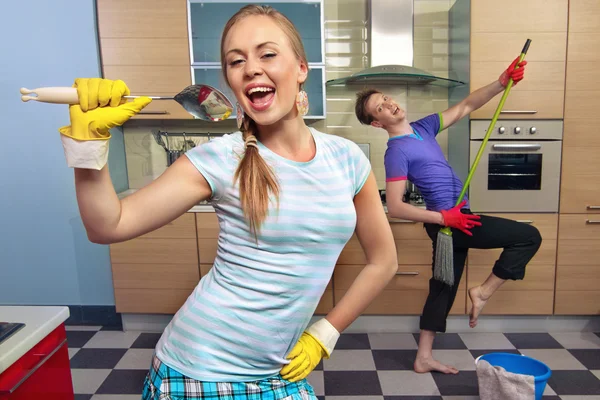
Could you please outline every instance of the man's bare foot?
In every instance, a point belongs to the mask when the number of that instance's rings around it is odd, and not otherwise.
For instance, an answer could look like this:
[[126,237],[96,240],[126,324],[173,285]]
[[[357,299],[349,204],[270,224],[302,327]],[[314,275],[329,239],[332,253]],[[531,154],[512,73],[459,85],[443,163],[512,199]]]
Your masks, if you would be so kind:
[[458,374],[459,371],[455,368],[450,366],[445,365],[434,359],[430,357],[417,357],[414,363],[414,368],[415,372],[420,373],[425,373],[435,371],[440,372],[446,374]]
[[477,286],[469,289],[468,294],[472,303],[472,306],[470,314],[469,327],[473,328],[477,325],[478,321],[478,317],[486,303],[489,298],[483,297],[481,286]]

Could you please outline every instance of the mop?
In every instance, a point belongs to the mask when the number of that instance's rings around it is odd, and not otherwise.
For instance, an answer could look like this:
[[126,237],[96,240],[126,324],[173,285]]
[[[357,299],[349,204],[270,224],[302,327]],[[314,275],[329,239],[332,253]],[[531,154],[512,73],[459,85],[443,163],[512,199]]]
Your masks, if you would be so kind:
[[[451,227],[445,227],[439,230],[437,237],[434,270],[434,279],[445,283],[450,286],[454,286],[453,249],[453,243]],[[502,96],[494,114],[466,180],[456,202],[455,207],[461,203],[477,167],[486,145],[513,84],[512,77],[505,88]],[[527,39],[520,55],[519,61],[515,67],[518,68],[518,64],[524,59],[530,45],[532,39]]]

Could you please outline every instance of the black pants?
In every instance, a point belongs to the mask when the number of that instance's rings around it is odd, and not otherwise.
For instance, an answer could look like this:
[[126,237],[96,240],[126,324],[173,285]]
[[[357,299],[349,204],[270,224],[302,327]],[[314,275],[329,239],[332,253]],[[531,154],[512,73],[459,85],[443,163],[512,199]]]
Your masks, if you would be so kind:
[[[473,236],[469,236],[456,229],[452,229],[453,247],[454,255],[453,259],[455,283],[452,287],[431,278],[429,284],[429,294],[424,307],[420,322],[421,329],[439,332],[446,332],[446,319],[453,305],[463,271],[469,248],[484,249],[504,248],[492,270],[493,274],[504,280],[520,280],[524,278],[526,265],[533,257],[539,249],[542,239],[538,230],[534,226],[502,218],[480,215],[482,226],[477,226],[471,229]],[[436,224],[425,224],[425,228],[433,243],[433,258],[435,256],[438,231],[443,227]],[[472,213],[467,209],[463,209],[462,213]],[[436,264],[434,259],[432,265]]]

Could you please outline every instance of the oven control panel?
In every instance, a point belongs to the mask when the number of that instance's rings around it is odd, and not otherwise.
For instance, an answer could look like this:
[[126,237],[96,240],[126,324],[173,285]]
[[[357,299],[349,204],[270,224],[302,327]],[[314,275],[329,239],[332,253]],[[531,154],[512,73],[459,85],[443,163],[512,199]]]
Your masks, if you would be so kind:
[[[542,139],[561,140],[563,135],[563,120],[498,120],[493,128],[490,139],[499,140],[538,140]],[[483,139],[489,127],[491,120],[470,120],[471,127],[470,136],[471,140]]]

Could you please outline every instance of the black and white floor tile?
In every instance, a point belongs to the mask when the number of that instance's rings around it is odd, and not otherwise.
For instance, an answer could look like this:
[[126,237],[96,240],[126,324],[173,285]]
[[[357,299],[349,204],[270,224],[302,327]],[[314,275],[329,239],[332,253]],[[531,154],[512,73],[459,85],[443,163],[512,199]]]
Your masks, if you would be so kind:
[[[331,359],[323,361],[308,378],[320,399],[331,400],[401,400],[405,399],[426,400],[478,400],[478,388],[474,359],[482,354],[499,351],[525,354],[546,363],[553,371],[543,399],[582,400],[600,400],[600,334],[588,333],[475,333],[438,335],[434,348],[434,356],[441,361],[456,366],[461,372],[457,375],[445,375],[437,373],[417,374],[411,370],[417,348],[418,334],[342,334]],[[67,326],[67,336],[76,400],[139,400],[143,381],[160,333],[126,332],[94,326]]]

